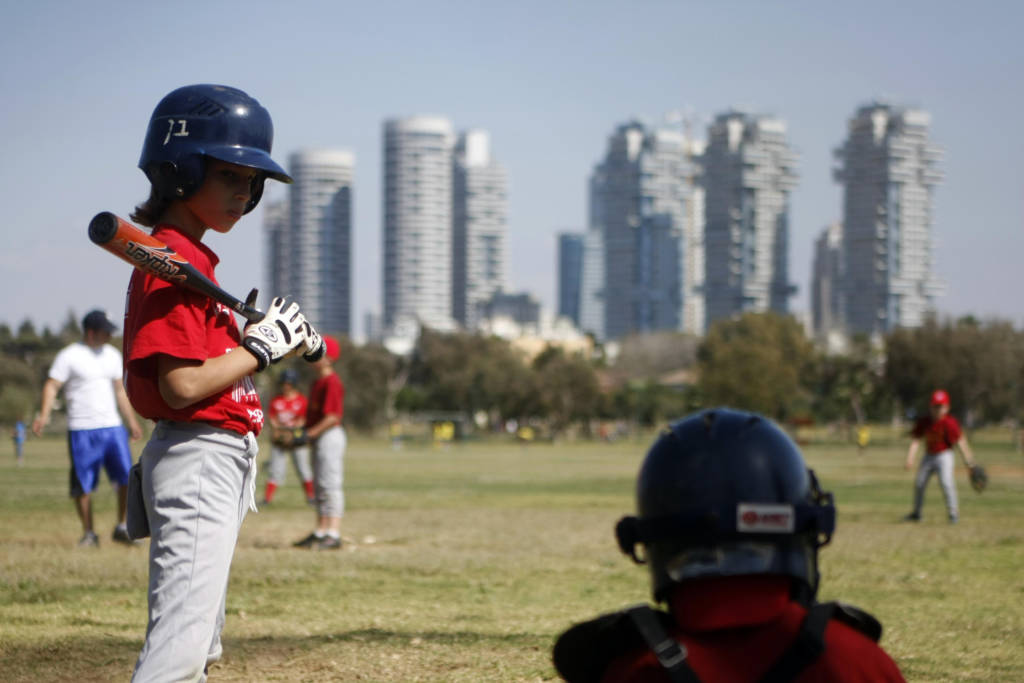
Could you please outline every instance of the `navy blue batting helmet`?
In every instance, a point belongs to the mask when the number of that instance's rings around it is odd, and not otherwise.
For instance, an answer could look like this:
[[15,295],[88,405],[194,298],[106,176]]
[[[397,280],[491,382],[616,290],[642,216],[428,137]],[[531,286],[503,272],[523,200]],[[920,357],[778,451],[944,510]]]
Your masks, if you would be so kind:
[[297,386],[299,379],[299,374],[295,369],[289,368],[282,371],[280,378],[280,384],[288,383],[294,386]]
[[[769,574],[793,577],[796,597],[811,601],[818,589],[817,549],[829,542],[835,526],[835,508],[831,494],[820,490],[814,473],[807,468],[796,444],[772,421],[755,414],[721,408],[697,413],[670,424],[652,445],[641,468],[636,488],[638,516],[622,518],[615,530],[620,549],[636,561],[649,563],[655,600],[665,600],[672,585],[700,577]],[[636,554],[636,544],[644,545],[644,560]]]
[[164,197],[185,199],[202,185],[205,169],[205,156],[264,171],[254,184],[245,212],[252,211],[262,196],[264,175],[286,183],[292,182],[291,177],[270,156],[273,138],[273,128],[270,114],[258,101],[239,89],[220,85],[199,84],[179,88],[166,95],[157,105],[150,120],[139,163],[157,192]]

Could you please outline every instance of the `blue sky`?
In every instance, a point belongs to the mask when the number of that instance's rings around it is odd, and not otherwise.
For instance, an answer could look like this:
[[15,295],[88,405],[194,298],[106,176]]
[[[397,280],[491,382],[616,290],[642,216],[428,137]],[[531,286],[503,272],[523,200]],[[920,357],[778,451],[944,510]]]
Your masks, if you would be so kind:
[[[111,210],[126,216],[148,189],[136,164],[149,115],[160,97],[180,85],[207,81],[241,87],[267,106],[275,122],[274,157],[286,165],[288,153],[304,147],[343,147],[356,153],[354,197],[354,318],[360,330],[364,311],[380,309],[381,132],[383,119],[421,114],[445,115],[460,129],[478,127],[490,130],[494,154],[509,172],[509,286],[531,291],[550,307],[555,297],[555,234],[585,227],[587,178],[616,125],[635,117],[654,123],[673,110],[691,111],[701,131],[715,114],[733,107],[782,117],[799,156],[800,184],[791,197],[791,274],[799,289],[792,309],[807,310],[812,243],[822,227],[840,217],[841,190],[832,179],[833,155],[856,108],[877,98],[923,108],[932,113],[932,139],[945,149],[945,180],[937,189],[935,211],[936,261],[949,292],[939,301],[940,313],[1024,320],[1018,298],[1024,287],[1024,195],[1021,184],[1024,41],[1024,4],[1009,2],[643,2],[262,2],[59,2],[8,3],[0,33],[0,203],[7,216],[0,229],[9,248],[0,251],[0,291],[6,292],[0,321],[15,326],[26,318],[57,328],[69,314],[100,305],[119,317],[130,268],[87,242],[86,225],[96,211]],[[239,296],[264,282],[262,213],[259,208],[225,236],[210,235],[207,242],[221,255],[220,283]],[[270,199],[285,197],[284,187],[268,183]]]

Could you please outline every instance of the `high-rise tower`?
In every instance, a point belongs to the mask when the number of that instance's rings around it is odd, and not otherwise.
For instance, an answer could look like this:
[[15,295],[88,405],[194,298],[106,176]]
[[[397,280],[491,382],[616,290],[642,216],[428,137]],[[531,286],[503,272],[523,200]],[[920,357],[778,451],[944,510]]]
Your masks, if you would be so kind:
[[781,120],[731,111],[717,116],[709,128],[707,147],[703,156],[705,196],[706,312],[708,324],[747,311],[765,311],[788,312],[788,300],[796,291],[788,278],[789,193],[796,185],[796,155],[787,142],[785,125]]
[[580,233],[571,233],[565,232],[558,235],[557,273],[558,283],[557,299],[558,303],[557,314],[569,318],[576,326],[580,326],[581,279],[583,267],[584,235]]
[[443,330],[455,329],[452,314],[452,241],[453,151],[455,137],[450,122],[444,118],[420,116],[384,121],[383,203],[383,325],[388,330],[409,320]]
[[504,169],[492,159],[488,132],[481,130],[470,130],[459,135],[455,148],[453,173],[452,312],[455,320],[468,330],[475,329],[480,318],[480,308],[497,292],[506,287],[506,254],[505,239],[507,220],[506,178]]
[[595,168],[590,180],[590,230],[600,234],[603,247],[603,286],[599,293],[603,306],[603,330],[595,331],[600,338],[615,339],[631,333],[685,329],[684,307],[688,297],[700,295],[690,284],[700,279],[698,274],[686,272],[686,248],[701,243],[691,235],[698,229],[688,208],[695,191],[693,161],[685,133],[667,128],[651,128],[634,121],[618,127],[609,139],[605,157]]
[[295,182],[289,187],[289,202],[269,206],[264,219],[267,234],[269,278],[272,296],[289,295],[302,305],[304,314],[323,332],[351,334],[352,279],[351,275],[352,189],[354,170],[354,155],[346,150],[308,149],[290,154],[289,170]]
[[835,152],[837,163],[834,176],[844,187],[843,230],[845,321],[849,332],[884,333],[894,328],[919,326],[944,288],[934,274],[932,228],[933,191],[943,176],[938,166],[942,156],[941,149],[929,141],[930,115],[924,111],[874,103],[859,108],[849,122],[847,140]]
[[843,332],[842,252],[843,230],[841,224],[835,223],[823,229],[815,243],[811,277],[811,310],[812,326],[816,337],[819,341],[826,342],[830,335]]

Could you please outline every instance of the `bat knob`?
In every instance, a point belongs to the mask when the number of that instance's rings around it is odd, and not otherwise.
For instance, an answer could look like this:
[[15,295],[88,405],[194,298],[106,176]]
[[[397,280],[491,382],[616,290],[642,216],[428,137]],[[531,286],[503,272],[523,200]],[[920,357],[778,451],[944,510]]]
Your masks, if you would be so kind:
[[90,221],[88,229],[89,238],[97,245],[103,245],[111,241],[117,233],[118,229],[118,220],[117,216],[110,212],[100,212]]

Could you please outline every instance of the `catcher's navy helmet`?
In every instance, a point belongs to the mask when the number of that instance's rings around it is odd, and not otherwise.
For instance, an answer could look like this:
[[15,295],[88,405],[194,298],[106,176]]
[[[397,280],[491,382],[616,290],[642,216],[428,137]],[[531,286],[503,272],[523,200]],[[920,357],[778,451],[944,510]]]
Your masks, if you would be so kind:
[[813,472],[808,470],[796,445],[776,424],[760,415],[726,409],[705,410],[672,423],[658,438],[648,452],[639,474],[637,485],[638,517],[623,517],[615,530],[621,550],[639,563],[635,545],[643,544],[645,560],[650,566],[654,599],[664,601],[672,584],[701,577],[767,574],[787,575],[795,579],[795,596],[811,601],[818,586],[817,550],[830,540],[836,522],[832,494],[820,491]]
[[[151,117],[139,163],[155,189],[164,197],[186,199],[202,185],[205,168],[204,156],[264,171],[264,175],[289,184],[293,180],[270,156],[273,137],[273,125],[268,111],[243,91],[228,86],[200,84],[179,88],[166,95],[158,104]],[[245,212],[252,211],[262,197],[264,177],[260,177],[254,185]]]

